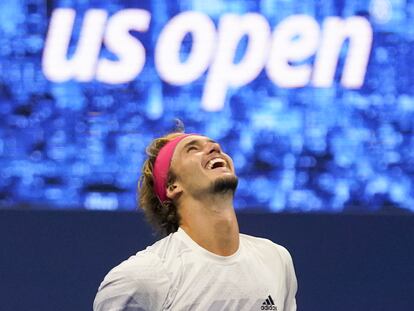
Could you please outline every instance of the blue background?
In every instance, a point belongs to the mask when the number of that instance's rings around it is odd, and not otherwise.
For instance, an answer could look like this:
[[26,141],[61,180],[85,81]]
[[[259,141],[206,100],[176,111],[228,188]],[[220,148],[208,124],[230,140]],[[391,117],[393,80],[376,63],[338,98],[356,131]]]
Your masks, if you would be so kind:
[[[131,210],[135,208],[135,191],[146,145],[154,138],[170,131],[177,117],[183,120],[187,131],[205,134],[219,141],[234,160],[240,181],[235,203],[239,210],[299,212],[408,212],[414,211],[414,154],[413,150],[414,82],[412,42],[414,38],[414,1],[234,1],[230,3],[222,1],[147,1],[26,1],[0,3],[0,208],[43,208],[122,209]],[[161,80],[154,68],[154,46],[161,30],[172,17],[185,10],[197,10],[205,13],[217,24],[222,14],[256,12],[266,17],[272,29],[285,18],[293,14],[311,15],[320,25],[327,16],[365,16],[373,28],[373,44],[363,88],[352,90],[341,87],[340,78],[346,47],[342,51],[333,86],[329,88],[306,87],[290,89],[276,87],[263,72],[253,82],[228,92],[223,110],[208,113],[199,106],[206,75],[185,86],[173,86]],[[74,53],[84,14],[89,8],[102,8],[112,14],[125,8],[137,7],[151,12],[151,22],[148,32],[135,34],[144,45],[147,59],[143,70],[132,82],[116,85],[105,84],[97,81],[85,82],[69,81],[58,84],[47,80],[42,71],[41,61],[50,15],[57,7],[74,8],[77,14],[68,57]],[[191,39],[187,39],[182,49],[183,57],[190,51]],[[238,56],[243,55],[246,42],[239,45]],[[112,56],[103,45],[101,55]]]
[[[241,232],[267,238],[286,247],[293,257],[298,283],[297,303],[299,311],[358,311],[389,310],[404,311],[413,310],[414,274],[414,217],[402,215],[324,215],[302,214],[257,214],[239,213],[238,218]],[[30,211],[0,210],[0,244],[2,248],[0,254],[0,284],[1,310],[8,311],[26,310],[41,311],[58,311],[90,310],[99,285],[108,271],[155,240],[148,226],[140,214],[134,212],[78,211]]]

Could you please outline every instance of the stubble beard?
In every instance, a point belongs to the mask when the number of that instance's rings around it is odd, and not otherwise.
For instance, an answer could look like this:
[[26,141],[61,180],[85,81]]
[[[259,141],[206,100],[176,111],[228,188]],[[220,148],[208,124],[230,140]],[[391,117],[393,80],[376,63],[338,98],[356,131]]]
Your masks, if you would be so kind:
[[212,184],[210,188],[212,193],[215,194],[225,194],[229,192],[233,193],[234,194],[238,184],[238,180],[237,176],[233,175],[231,176],[226,176],[217,178],[216,180],[212,182]]

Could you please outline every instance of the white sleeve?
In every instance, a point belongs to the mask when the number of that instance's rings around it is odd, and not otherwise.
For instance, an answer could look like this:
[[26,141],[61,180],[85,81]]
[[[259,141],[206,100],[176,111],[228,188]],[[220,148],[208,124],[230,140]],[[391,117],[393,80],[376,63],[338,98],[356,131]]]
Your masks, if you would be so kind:
[[145,253],[132,257],[110,271],[104,279],[99,288],[93,306],[93,311],[138,311],[161,310],[169,292],[170,282],[164,267],[158,257],[153,254]]
[[285,298],[284,311],[296,311],[297,309],[296,301],[297,285],[297,280],[295,272],[292,258],[289,252],[286,248],[282,247],[281,247],[285,263],[286,273],[286,279],[287,293]]

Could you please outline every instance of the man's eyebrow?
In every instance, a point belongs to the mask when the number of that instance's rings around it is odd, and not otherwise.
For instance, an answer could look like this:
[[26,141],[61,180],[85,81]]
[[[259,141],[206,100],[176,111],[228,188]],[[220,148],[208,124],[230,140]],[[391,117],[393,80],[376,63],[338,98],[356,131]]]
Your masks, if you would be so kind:
[[[199,144],[201,142],[200,139],[194,139],[190,141],[184,145],[183,149],[185,149],[189,147],[190,146]],[[206,141],[212,143],[218,143],[215,140],[211,139],[207,139]]]

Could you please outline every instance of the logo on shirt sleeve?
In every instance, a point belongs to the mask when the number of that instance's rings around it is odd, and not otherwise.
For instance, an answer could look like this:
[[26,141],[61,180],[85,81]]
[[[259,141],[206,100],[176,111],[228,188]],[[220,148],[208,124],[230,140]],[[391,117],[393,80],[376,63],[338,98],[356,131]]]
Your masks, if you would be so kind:
[[275,305],[273,300],[271,296],[269,295],[268,297],[263,303],[261,307],[261,310],[273,310],[277,311],[278,310],[276,305]]

